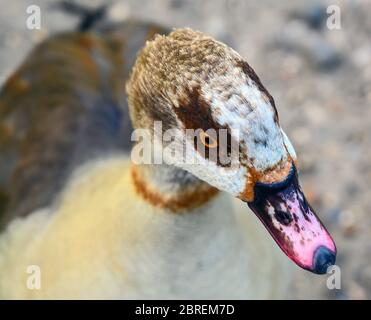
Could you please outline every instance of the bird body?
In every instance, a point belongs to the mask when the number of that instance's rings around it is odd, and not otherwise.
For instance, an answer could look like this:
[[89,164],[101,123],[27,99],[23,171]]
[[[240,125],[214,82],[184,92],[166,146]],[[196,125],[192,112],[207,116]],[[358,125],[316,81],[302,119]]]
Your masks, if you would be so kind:
[[[36,211],[23,220],[13,222],[2,237],[0,268],[2,272],[0,291],[2,298],[59,298],[126,299],[143,298],[147,299],[196,298],[263,298],[286,297],[290,269],[286,260],[265,234],[263,229],[252,215],[248,217],[239,203],[227,194],[221,192],[206,204],[189,212],[176,214],[150,204],[137,194],[131,172],[132,165],[123,156],[114,156],[89,163],[78,169],[69,182],[60,198],[53,206]],[[27,280],[30,275],[26,272],[29,265],[39,266],[41,271],[41,289],[31,291],[27,286]]]
[[[70,45],[54,51],[47,48],[55,39],[44,44],[44,50],[26,60],[44,65],[51,82],[25,78],[29,85],[21,96],[22,104],[16,101],[13,80],[6,84],[0,97],[0,127],[13,125],[12,133],[0,145],[17,161],[0,176],[8,199],[5,217],[12,217],[0,239],[0,297],[5,298],[149,298],[285,298],[290,277],[290,267],[252,215],[247,212],[246,201],[284,252],[299,265],[314,272],[323,273],[328,265],[334,262],[336,249],[330,237],[306,201],[297,181],[296,155],[290,142],[280,126],[274,101],[252,69],[234,50],[215,40],[191,29],[179,29],[166,36],[158,36],[147,42],[139,54],[130,75],[125,62],[135,61],[130,53],[136,52],[148,38],[148,26],[135,25],[121,31],[111,30],[103,35],[85,33],[71,40]],[[137,140],[129,158],[128,108],[133,128],[147,130],[156,157],[161,153],[163,161],[159,164],[133,162],[133,155],[142,145]],[[228,166],[218,157],[212,159],[212,148],[229,156],[237,151],[238,166]],[[29,288],[29,266],[36,266],[40,273],[40,288]],[[184,160],[179,152],[185,146],[197,163],[190,163]],[[29,74],[21,67],[15,78],[17,84]],[[46,94],[38,102],[28,95],[36,94],[40,90]],[[68,100],[49,100],[53,91]],[[164,139],[169,130],[174,132],[174,141]],[[118,46],[114,39],[124,39],[123,34],[130,38]],[[220,132],[226,133],[227,143],[223,147]],[[149,28],[151,36],[162,29]],[[128,100],[128,107],[123,89],[125,80]],[[195,135],[188,139],[188,129],[193,129]],[[161,130],[155,130],[156,121],[162,123]],[[44,52],[46,59],[37,60]],[[200,148],[197,139],[201,140],[204,148]]]

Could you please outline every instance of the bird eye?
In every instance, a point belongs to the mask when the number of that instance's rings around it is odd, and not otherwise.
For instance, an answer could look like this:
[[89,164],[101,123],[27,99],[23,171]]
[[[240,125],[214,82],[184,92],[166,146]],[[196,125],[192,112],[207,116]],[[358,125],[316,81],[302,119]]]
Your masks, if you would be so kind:
[[216,148],[218,146],[217,139],[206,133],[205,131],[201,130],[199,136],[202,143],[204,145],[209,148]]

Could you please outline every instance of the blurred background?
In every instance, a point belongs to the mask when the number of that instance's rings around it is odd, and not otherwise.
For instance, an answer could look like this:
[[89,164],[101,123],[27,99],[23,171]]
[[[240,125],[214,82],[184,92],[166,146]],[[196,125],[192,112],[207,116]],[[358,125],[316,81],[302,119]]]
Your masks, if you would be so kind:
[[[155,22],[170,27],[189,27],[200,30],[228,44],[238,51],[252,66],[275,99],[280,115],[280,123],[291,139],[298,153],[302,185],[309,200],[333,236],[338,248],[337,264],[341,269],[341,290],[329,290],[326,286],[326,277],[320,277],[296,268],[291,294],[291,298],[328,299],[371,299],[371,143],[371,0],[292,1],[224,0],[122,0],[118,1],[76,0],[75,2],[94,8],[105,3],[110,4],[108,18],[116,21],[132,18]],[[78,18],[50,8],[53,0],[0,0],[0,86],[25,57],[32,47],[47,37],[58,32],[74,30],[79,22]],[[41,30],[30,30],[26,28],[27,8],[31,3],[41,7]],[[339,6],[341,15],[341,29],[330,30],[326,23],[328,16],[325,9],[330,5]]]

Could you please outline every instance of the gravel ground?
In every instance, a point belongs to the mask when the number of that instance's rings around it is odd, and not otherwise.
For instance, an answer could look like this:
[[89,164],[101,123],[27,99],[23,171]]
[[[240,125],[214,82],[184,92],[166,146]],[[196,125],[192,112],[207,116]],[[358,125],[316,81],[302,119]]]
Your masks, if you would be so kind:
[[[280,113],[281,125],[292,139],[299,157],[302,184],[306,194],[334,237],[338,248],[338,264],[341,269],[341,290],[329,290],[326,286],[326,277],[319,277],[297,269],[291,294],[292,298],[347,299],[371,299],[371,225],[370,210],[371,150],[370,145],[371,123],[371,34],[371,0],[339,1],[314,1],[310,4],[305,1],[272,1],[216,0],[209,1],[179,0],[131,0],[114,2],[110,12],[111,19],[122,19],[136,17],[172,27],[190,27],[203,31],[232,46],[251,64],[275,99]],[[48,35],[65,30],[73,30],[78,20],[49,8],[54,1],[28,0],[0,1],[0,83],[4,81],[34,45]],[[37,31],[26,30],[26,6],[37,3],[42,9],[42,29]],[[339,5],[341,12],[341,30],[329,30],[326,26],[326,7],[331,4]],[[77,1],[92,7],[105,1]]]

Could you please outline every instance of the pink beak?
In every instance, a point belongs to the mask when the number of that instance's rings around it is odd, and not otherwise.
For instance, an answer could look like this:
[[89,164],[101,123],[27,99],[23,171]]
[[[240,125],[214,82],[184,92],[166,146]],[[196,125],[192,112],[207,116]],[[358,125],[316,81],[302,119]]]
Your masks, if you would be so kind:
[[253,202],[247,203],[262,222],[279,246],[288,257],[301,267],[314,273],[321,274],[326,273],[328,268],[335,263],[336,257],[336,247],[334,242],[330,235],[306,200],[298,182],[298,177],[296,169],[294,165],[289,175],[285,181],[273,184],[256,183],[254,191],[255,196]]

